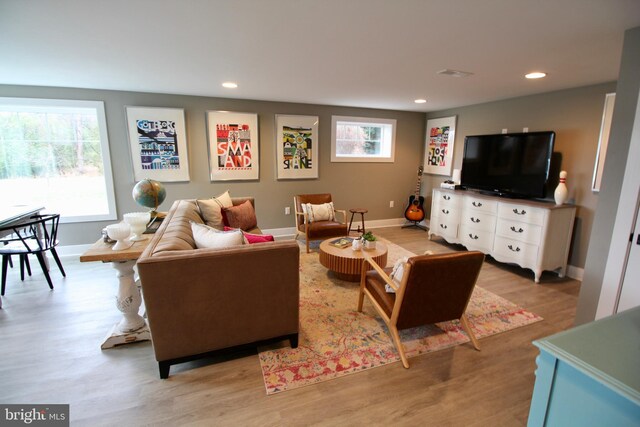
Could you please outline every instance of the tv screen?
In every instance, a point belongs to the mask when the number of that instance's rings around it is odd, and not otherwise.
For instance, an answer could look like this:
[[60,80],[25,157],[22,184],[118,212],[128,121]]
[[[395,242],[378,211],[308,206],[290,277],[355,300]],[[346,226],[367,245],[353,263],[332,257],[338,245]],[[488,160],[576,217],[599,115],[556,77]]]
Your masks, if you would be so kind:
[[461,175],[461,186],[513,197],[540,198],[546,197],[546,188],[554,145],[555,133],[551,131],[537,132],[469,136],[465,138],[464,154]]

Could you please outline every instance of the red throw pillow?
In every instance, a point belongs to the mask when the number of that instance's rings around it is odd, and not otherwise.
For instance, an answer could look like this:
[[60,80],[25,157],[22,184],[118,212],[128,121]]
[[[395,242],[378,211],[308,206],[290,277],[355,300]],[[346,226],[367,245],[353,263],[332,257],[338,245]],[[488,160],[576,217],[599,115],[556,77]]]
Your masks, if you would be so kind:
[[257,227],[257,221],[254,208],[250,201],[246,200],[245,202],[239,205],[223,209],[222,213],[224,225],[233,228],[239,228],[243,230],[249,230]]
[[[245,240],[245,243],[249,244],[265,242],[270,242],[275,240],[273,235],[263,234],[254,234],[243,231],[243,235]],[[231,227],[225,226],[223,231],[230,231],[237,230],[237,228],[233,228]]]

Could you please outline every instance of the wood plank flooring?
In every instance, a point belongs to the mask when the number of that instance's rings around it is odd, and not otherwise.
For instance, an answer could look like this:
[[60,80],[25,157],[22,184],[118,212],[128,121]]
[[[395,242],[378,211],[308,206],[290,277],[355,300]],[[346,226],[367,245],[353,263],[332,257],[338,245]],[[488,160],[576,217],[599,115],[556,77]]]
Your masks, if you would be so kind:
[[[113,303],[116,288],[115,271],[107,263],[79,263],[77,259],[63,258],[67,279],[62,278],[54,264],[51,272],[55,290],[50,292],[38,265],[33,266],[33,277],[20,282],[18,268],[11,269],[0,317],[0,403],[69,403],[73,426],[164,426],[294,426],[321,425],[522,426],[526,425],[535,376],[537,350],[531,341],[572,327],[580,283],[570,279],[559,279],[554,273],[544,273],[540,286],[533,283],[533,272],[487,260],[477,284],[542,316],[545,321],[480,340],[481,352],[464,345],[412,358],[409,371],[396,363],[338,379],[271,396],[266,395],[256,353],[249,351],[172,367],[169,379],[160,381],[151,343],[146,342],[100,351],[100,344],[110,327],[121,318]],[[428,241],[425,231],[395,227],[373,230],[377,234],[415,253],[462,250],[440,240]]]

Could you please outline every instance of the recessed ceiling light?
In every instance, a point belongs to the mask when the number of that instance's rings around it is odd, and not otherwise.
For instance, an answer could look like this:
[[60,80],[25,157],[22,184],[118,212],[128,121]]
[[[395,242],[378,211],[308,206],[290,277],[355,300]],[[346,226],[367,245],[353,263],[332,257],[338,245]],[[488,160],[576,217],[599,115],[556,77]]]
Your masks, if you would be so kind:
[[547,74],[543,72],[532,72],[527,74],[524,76],[528,79],[537,79],[545,77]]
[[236,88],[239,86],[236,83],[232,82],[225,82],[221,85],[226,88]]
[[475,73],[463,71],[450,69],[445,69],[437,72],[437,74],[460,78],[461,77],[467,77],[472,75]]
[[415,99],[414,102],[418,104],[426,103],[428,101],[425,99]]

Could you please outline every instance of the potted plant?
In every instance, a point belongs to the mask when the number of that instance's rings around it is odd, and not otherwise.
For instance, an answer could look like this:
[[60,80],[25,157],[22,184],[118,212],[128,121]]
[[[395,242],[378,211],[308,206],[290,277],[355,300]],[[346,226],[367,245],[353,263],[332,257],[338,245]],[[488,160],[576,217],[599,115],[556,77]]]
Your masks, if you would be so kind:
[[364,242],[364,249],[375,249],[376,245],[376,238],[370,231],[363,234],[362,238]]

